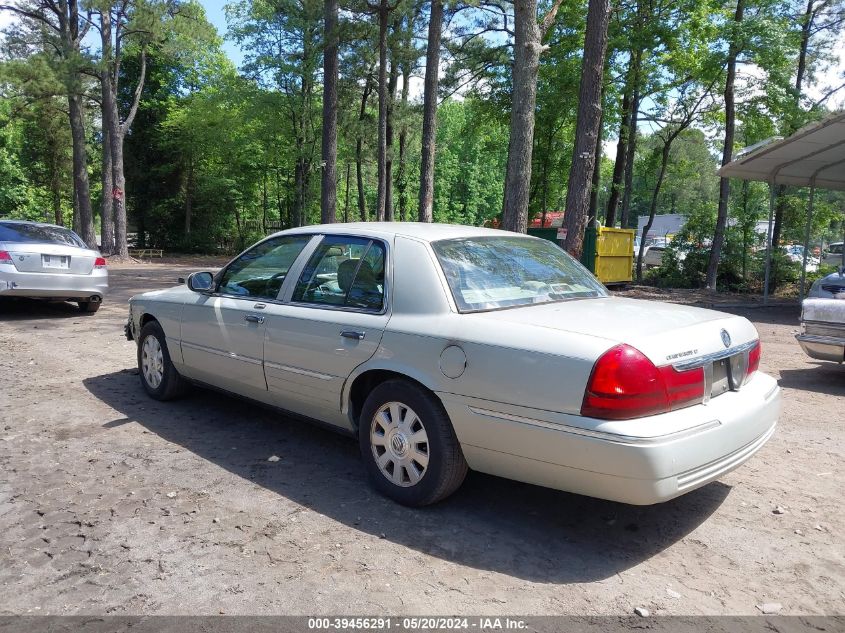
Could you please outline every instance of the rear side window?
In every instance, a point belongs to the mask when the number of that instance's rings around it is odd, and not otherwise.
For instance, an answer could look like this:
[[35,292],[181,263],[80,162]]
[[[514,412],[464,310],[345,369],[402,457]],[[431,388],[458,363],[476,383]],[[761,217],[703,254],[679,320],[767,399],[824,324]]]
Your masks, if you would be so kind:
[[88,248],[82,239],[71,230],[55,226],[18,223],[6,223],[0,222],[0,242],[54,244],[84,248]]
[[381,242],[366,238],[339,236],[326,236],[306,266],[297,284],[293,297],[294,302],[350,308],[372,311],[381,311],[384,305],[385,249]]

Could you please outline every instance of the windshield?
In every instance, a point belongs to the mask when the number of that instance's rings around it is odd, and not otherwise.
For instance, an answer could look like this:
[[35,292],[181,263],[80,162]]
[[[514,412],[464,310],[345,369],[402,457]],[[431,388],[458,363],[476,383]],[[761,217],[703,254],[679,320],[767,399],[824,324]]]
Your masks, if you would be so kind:
[[482,311],[508,307],[514,307],[580,298],[604,297],[608,295],[606,289],[583,267],[559,247],[546,240],[526,237],[505,235],[499,236],[443,240],[432,243],[458,308],[462,312]]
[[22,223],[0,222],[0,242],[25,243],[42,243],[55,244],[83,248],[87,248],[84,242],[73,232],[67,229],[55,226]]

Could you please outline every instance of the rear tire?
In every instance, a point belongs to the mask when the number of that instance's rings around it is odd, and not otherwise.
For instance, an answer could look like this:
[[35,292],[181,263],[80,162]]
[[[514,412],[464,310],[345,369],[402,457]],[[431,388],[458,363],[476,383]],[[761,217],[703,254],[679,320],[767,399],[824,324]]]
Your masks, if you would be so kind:
[[80,311],[85,314],[92,314],[96,313],[99,309],[102,302],[100,301],[79,301],[78,304]]
[[184,395],[188,388],[188,384],[181,376],[175,368],[171,360],[167,346],[164,332],[160,325],[157,321],[151,321],[144,325],[138,338],[137,356],[140,381],[144,389],[150,397],[162,401],[174,399]]
[[359,445],[370,482],[379,492],[403,505],[417,507],[432,504],[449,496],[460,487],[469,469],[449,418],[441,402],[423,388],[404,380],[394,379],[380,384],[370,393],[363,406],[359,424]]

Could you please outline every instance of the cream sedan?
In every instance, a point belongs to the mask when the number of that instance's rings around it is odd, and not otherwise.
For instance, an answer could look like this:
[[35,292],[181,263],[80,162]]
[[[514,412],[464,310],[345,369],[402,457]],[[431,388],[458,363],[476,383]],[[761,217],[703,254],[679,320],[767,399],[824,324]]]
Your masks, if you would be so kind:
[[552,488],[634,504],[663,502],[714,480],[746,461],[773,435],[780,409],[780,390],[775,380],[759,371],[760,345],[756,329],[744,318],[698,308],[613,297],[583,267],[550,241],[497,230],[459,226],[398,223],[367,223],[304,227],[277,233],[242,253],[216,274],[194,272],[183,286],[133,296],[126,335],[136,341],[141,384],[152,398],[173,399],[191,382],[237,394],[332,426],[358,438],[366,470],[375,488],[403,504],[420,506],[441,500],[460,487],[468,468]]

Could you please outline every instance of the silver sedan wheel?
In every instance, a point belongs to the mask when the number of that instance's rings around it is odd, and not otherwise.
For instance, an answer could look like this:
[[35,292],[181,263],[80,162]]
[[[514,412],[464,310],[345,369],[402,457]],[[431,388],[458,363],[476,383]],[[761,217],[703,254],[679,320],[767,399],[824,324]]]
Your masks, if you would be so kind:
[[373,455],[382,474],[394,484],[403,487],[411,487],[420,482],[427,469],[429,461],[429,445],[426,431],[420,419],[412,409],[402,403],[393,401],[384,404],[376,412],[371,423],[370,440]]
[[162,382],[164,371],[164,359],[162,349],[156,336],[148,335],[144,340],[142,347],[142,352],[141,367],[146,383],[153,389],[157,389]]

